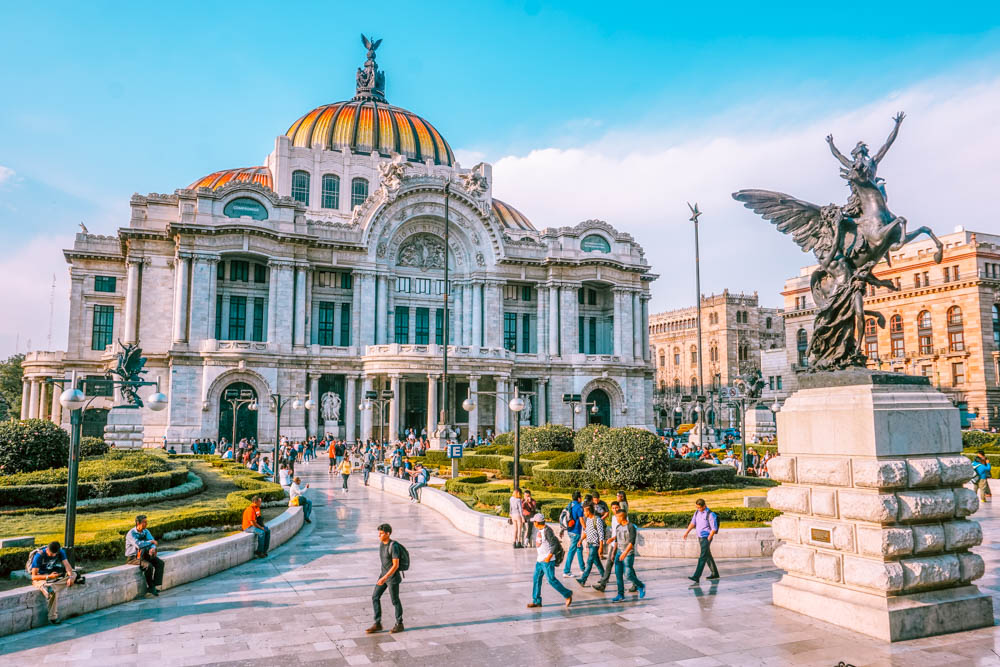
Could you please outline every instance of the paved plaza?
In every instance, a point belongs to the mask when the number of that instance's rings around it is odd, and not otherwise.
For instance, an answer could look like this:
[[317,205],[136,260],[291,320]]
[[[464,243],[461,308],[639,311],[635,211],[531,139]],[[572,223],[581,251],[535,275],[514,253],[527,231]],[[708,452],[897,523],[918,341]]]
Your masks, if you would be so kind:
[[[812,665],[832,667],[843,661],[855,665],[1000,665],[1000,630],[995,628],[889,645],[770,606],[770,586],[779,576],[769,559],[721,561],[722,582],[690,589],[687,578],[695,564],[691,560],[637,559],[637,570],[650,590],[645,600],[612,605],[613,585],[604,596],[566,580],[577,595],[569,611],[546,584],[542,610],[529,610],[534,550],[517,550],[457,532],[436,512],[352,483],[352,491],[344,497],[319,462],[302,468],[316,504],[312,523],[269,557],[166,592],[158,599],[135,601],[0,640],[0,665],[71,664],[214,665],[500,665],[657,664],[709,667],[716,665]],[[393,524],[395,536],[412,551],[412,565],[402,587],[406,633],[365,635],[371,620],[370,592],[379,570],[376,526],[385,520]],[[979,584],[997,596],[1000,592],[996,571],[1000,513],[989,506],[975,517],[983,521],[988,542],[978,549],[987,561],[987,575]],[[383,620],[392,623],[392,607],[385,595]]]

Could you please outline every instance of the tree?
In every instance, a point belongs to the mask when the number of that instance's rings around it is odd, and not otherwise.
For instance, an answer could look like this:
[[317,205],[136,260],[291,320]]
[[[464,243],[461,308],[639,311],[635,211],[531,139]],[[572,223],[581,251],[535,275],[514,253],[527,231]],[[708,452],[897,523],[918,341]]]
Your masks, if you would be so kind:
[[25,354],[15,354],[0,363],[0,422],[12,417],[19,417],[21,413],[22,383],[23,373],[22,363]]

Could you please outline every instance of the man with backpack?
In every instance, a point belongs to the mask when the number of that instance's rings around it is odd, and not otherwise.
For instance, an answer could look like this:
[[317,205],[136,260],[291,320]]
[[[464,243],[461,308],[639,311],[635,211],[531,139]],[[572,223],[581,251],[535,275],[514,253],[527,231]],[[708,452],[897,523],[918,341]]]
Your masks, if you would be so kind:
[[719,529],[718,516],[706,506],[706,502],[699,498],[696,502],[696,510],[687,529],[682,538],[687,539],[688,534],[693,530],[697,531],[700,547],[700,553],[695,573],[689,579],[698,584],[704,568],[707,564],[711,572],[707,578],[711,580],[718,579],[720,575],[710,549],[711,542]]
[[536,539],[537,555],[533,580],[532,602],[527,605],[528,608],[538,608],[542,606],[541,590],[542,579],[546,578],[551,586],[566,599],[565,606],[568,607],[572,604],[573,594],[555,578],[555,569],[566,555],[561,543],[550,527],[546,525],[543,515],[539,513],[532,518],[536,531]]
[[78,576],[73,570],[66,553],[61,547],[59,542],[53,541],[47,547],[33,551],[29,557],[28,570],[31,576],[31,584],[40,591],[46,599],[48,619],[51,624],[56,625],[60,623],[58,616],[57,599],[60,589],[72,587]]
[[572,495],[572,502],[560,513],[560,524],[570,535],[570,544],[563,572],[563,577],[568,578],[572,576],[571,571],[574,555],[577,557],[581,572],[585,567],[582,548],[580,544],[582,533],[582,522],[584,515],[581,500],[582,495],[580,491],[574,491]]
[[409,488],[409,494],[411,499],[410,503],[419,503],[419,490],[427,485],[429,481],[429,471],[420,464],[417,464],[416,471],[411,476],[412,482]]
[[404,631],[403,618],[403,610],[399,596],[399,588],[402,578],[402,572],[409,569],[409,553],[402,545],[391,539],[392,528],[387,522],[378,526],[380,545],[381,574],[376,583],[372,596],[372,600],[374,615],[374,624],[365,631],[370,634],[382,631],[381,618],[382,613],[381,604],[381,598],[385,591],[389,590],[390,598],[395,610],[395,624],[389,633],[396,633]]

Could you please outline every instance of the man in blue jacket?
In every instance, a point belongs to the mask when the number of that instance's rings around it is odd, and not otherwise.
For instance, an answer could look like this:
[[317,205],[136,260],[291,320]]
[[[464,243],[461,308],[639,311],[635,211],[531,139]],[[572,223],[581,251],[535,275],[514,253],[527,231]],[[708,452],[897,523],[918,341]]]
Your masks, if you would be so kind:
[[585,567],[583,556],[583,549],[579,543],[582,535],[582,521],[584,517],[583,507],[580,501],[582,496],[581,491],[575,491],[572,496],[572,501],[567,508],[569,517],[565,527],[569,534],[570,540],[570,547],[567,553],[564,567],[563,578],[571,578],[571,566],[575,554],[579,563],[579,568],[582,572]]

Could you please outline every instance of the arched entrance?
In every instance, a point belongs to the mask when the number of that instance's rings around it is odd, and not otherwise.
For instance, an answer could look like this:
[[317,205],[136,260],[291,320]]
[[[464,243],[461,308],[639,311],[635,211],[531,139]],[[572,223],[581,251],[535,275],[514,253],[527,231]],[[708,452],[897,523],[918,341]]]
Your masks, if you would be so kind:
[[[219,427],[218,440],[224,438],[230,442],[238,442],[243,438],[252,438],[257,439],[257,412],[249,409],[248,400],[257,400],[257,393],[250,384],[243,382],[236,382],[229,385],[221,393],[219,403]],[[236,405],[236,413],[235,432],[233,414]]]
[[[589,424],[602,424],[606,426],[611,426],[611,403],[608,394],[602,389],[596,388],[587,395],[585,401],[588,405],[587,409],[588,421]],[[595,404],[597,408],[597,413],[591,411]]]

